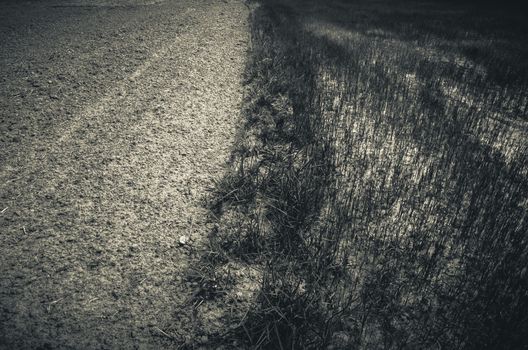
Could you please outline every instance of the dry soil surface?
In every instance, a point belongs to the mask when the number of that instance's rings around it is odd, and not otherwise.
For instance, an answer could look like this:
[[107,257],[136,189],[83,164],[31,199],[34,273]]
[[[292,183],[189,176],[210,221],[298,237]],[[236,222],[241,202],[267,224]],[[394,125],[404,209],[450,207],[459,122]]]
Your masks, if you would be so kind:
[[13,349],[21,348],[52,349],[177,348],[186,341],[199,342],[206,339],[188,339],[193,335],[207,334],[206,330],[197,330],[185,306],[194,289],[185,279],[185,271],[198,259],[210,226],[202,201],[207,191],[224,173],[234,138],[242,96],[241,78],[248,44],[247,7],[239,0],[97,0],[0,2],[0,348]]

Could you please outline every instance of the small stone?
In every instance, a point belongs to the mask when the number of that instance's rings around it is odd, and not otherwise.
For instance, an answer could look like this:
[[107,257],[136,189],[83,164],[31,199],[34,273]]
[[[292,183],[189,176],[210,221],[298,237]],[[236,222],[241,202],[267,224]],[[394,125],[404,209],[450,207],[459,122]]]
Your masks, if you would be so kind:
[[188,243],[188,239],[189,239],[187,236],[183,235],[181,237],[180,235],[179,242],[182,245],[186,245]]

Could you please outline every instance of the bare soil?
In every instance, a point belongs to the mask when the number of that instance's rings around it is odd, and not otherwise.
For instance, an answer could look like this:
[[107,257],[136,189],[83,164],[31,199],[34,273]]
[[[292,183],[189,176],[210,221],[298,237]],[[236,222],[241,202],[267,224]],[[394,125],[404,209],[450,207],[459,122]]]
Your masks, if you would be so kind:
[[211,225],[203,202],[207,192],[222,175],[234,141],[242,95],[241,79],[249,39],[247,26],[248,8],[240,1],[187,0],[169,1],[133,0],[53,1],[0,2],[0,348],[79,349],[137,348],[144,349],[176,348],[181,345],[206,342],[207,329],[197,329],[188,305],[195,288],[184,278],[187,269],[198,261]]

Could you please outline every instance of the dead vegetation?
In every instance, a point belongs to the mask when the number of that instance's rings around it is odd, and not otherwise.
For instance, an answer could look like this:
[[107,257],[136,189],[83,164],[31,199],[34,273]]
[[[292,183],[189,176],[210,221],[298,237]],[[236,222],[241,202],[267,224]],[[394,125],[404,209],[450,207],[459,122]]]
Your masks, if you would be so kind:
[[[392,2],[324,2],[266,1],[252,12],[252,50],[247,70],[246,120],[233,155],[231,173],[217,185],[212,208],[219,222],[211,237],[211,250],[202,276],[215,276],[229,264],[240,264],[259,272],[252,281],[260,287],[246,294],[244,306],[221,337],[257,349],[466,349],[527,348],[522,333],[528,314],[528,239],[528,186],[527,137],[528,72],[526,62],[525,24],[519,13],[465,4],[402,1]],[[226,292],[237,283],[224,278],[202,277],[202,282],[211,278]]]

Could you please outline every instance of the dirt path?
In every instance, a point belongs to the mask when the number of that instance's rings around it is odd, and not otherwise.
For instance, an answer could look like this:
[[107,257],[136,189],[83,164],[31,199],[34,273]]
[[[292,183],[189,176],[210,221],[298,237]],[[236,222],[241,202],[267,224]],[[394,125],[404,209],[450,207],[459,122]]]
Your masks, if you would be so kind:
[[[210,228],[201,201],[208,188],[221,176],[233,142],[242,94],[241,79],[248,42],[247,9],[241,1],[135,1],[102,2],[61,1],[0,4],[1,79],[0,134],[0,348],[95,348],[153,348],[176,347],[188,334],[193,322],[177,306],[183,304],[193,290],[184,282],[184,274]],[[181,235],[190,238],[185,246],[179,243]]]

